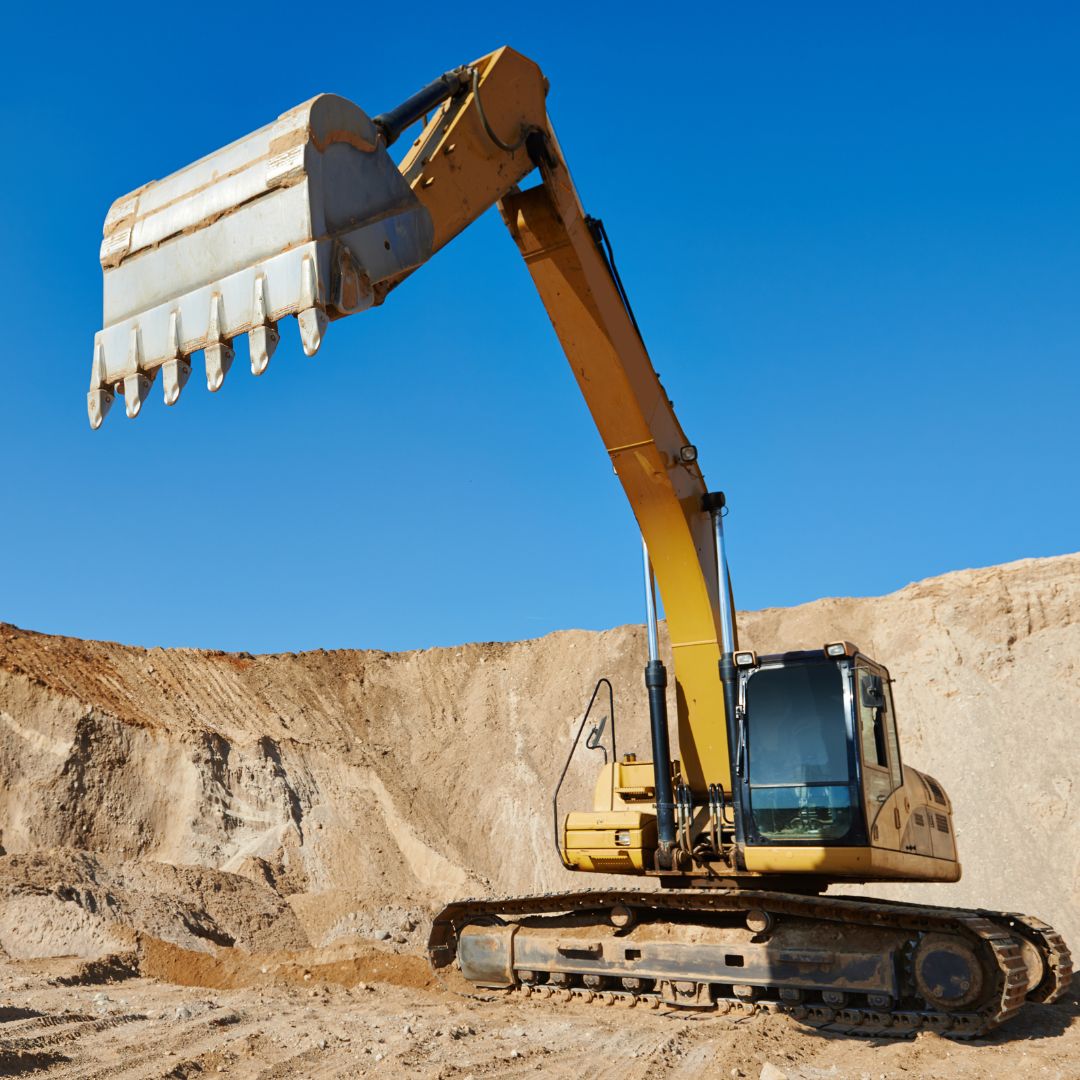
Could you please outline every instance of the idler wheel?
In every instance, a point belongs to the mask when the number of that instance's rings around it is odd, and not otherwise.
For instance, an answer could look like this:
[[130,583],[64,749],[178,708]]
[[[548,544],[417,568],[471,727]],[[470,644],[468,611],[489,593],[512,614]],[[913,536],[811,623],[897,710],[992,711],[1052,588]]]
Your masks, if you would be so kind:
[[1036,945],[1028,939],[1015,935],[1014,940],[1019,944],[1021,951],[1021,957],[1025,966],[1027,979],[1027,990],[1029,994],[1037,988],[1043,980],[1046,974],[1046,964]]
[[919,942],[912,959],[912,969],[918,991],[927,1002],[942,1010],[956,1010],[965,1008],[978,1000],[982,995],[985,979],[983,967],[975,948],[965,940],[956,936],[936,933],[927,935]]

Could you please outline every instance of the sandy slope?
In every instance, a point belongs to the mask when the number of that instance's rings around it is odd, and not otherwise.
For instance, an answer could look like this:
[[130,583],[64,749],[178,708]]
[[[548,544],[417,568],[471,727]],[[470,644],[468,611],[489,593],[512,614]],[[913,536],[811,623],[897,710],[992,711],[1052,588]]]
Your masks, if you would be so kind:
[[[799,1032],[782,1019],[753,1024],[753,1038],[723,1022],[633,1015],[631,1040],[624,1019],[592,1009],[549,1016],[528,1005],[501,1003],[489,1012],[430,985],[419,957],[427,912],[448,895],[569,887],[581,881],[562,872],[550,842],[550,789],[591,686],[602,673],[615,683],[621,749],[646,750],[640,629],[560,633],[535,641],[396,654],[346,651],[267,656],[137,648],[39,635],[0,625],[0,850],[0,947],[7,955],[0,981],[0,1064],[52,1052],[34,1040],[59,1038],[49,1075],[81,1075],[127,1042],[160,1047],[120,1076],[191,1075],[208,1067],[246,1076],[292,1056],[316,1027],[259,1017],[315,1009],[329,1026],[310,1063],[265,1075],[352,1075],[365,1069],[421,1075],[581,1074],[692,1075],[723,1065],[757,1076],[765,1059],[794,1076],[898,1074],[961,1076],[989,1076],[1036,1063],[1050,1075],[1070,1076],[1069,1051],[1080,1059],[1074,1004],[1039,1011],[1012,1026],[1028,1039],[960,1048],[929,1035],[903,1047],[850,1046]],[[912,585],[884,598],[831,600],[743,615],[743,644],[769,651],[847,637],[891,667],[906,759],[938,776],[953,797],[965,875],[960,885],[873,891],[1034,912],[1080,941],[1080,818],[1075,788],[1080,752],[1080,555],[952,574]],[[387,1029],[387,1051],[376,1050],[373,1023],[412,1009],[433,1020],[423,1035]],[[199,1015],[177,1021],[161,1003],[192,999],[161,980],[202,985]],[[136,957],[111,966],[112,973],[142,973],[103,989],[90,984],[110,973],[84,961],[116,955]],[[304,969],[318,982],[345,983],[314,1006],[305,999]],[[82,955],[76,974],[49,974],[50,956]],[[477,1027],[476,1035],[433,1035],[452,1021]],[[521,1058],[502,1057],[507,1038],[524,1042]],[[353,1040],[339,1045],[333,1024],[353,1026]],[[584,769],[569,794],[587,802]],[[144,1018],[113,1022],[126,1008]],[[533,1038],[504,1035],[525,1024]],[[540,1058],[537,1038],[554,1045]]]

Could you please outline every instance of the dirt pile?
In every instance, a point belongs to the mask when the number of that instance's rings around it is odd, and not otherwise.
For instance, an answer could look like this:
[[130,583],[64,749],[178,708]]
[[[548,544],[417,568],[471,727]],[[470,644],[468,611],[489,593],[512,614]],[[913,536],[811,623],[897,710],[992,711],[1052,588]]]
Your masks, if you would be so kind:
[[311,944],[290,904],[267,886],[237,875],[196,867],[175,866],[149,861],[110,865],[86,852],[64,850],[8,856],[0,860],[0,947],[13,959],[66,955],[96,958],[134,946],[137,930],[188,950],[213,952],[215,947],[238,947],[249,952],[303,948]]
[[[0,848],[12,855],[64,847],[87,850],[110,862],[154,861],[219,870],[249,878],[283,896],[319,894],[317,938],[333,934],[336,923],[357,911],[378,925],[456,894],[563,888],[568,882],[551,845],[550,792],[589,692],[600,674],[614,681],[621,749],[648,750],[641,672],[644,644],[640,628],[558,633],[540,640],[401,653],[338,651],[264,656],[139,648],[35,634],[0,627]],[[882,598],[830,600],[742,615],[743,644],[763,650],[817,645],[848,637],[891,666],[906,760],[935,773],[954,798],[964,878],[958,886],[875,890],[951,903],[1019,908],[1043,915],[1080,940],[1080,819],[1075,779],[1080,766],[1080,555],[946,574]],[[569,799],[588,800],[588,769]]]

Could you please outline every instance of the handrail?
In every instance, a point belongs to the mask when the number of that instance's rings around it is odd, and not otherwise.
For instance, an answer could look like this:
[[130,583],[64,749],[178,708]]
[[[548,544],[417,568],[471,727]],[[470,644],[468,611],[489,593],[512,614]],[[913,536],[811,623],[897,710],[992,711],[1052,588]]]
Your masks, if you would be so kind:
[[[564,867],[568,869],[575,868],[566,859],[560,837],[558,801],[560,791],[584,730],[602,687],[606,686],[608,699],[608,715],[611,725],[611,740],[612,766],[617,760],[615,716],[613,689],[609,679],[601,676],[596,685],[576,734],[555,788],[552,800],[553,811],[554,836],[557,852]],[[604,721],[608,718],[603,718],[590,734],[586,741],[586,746],[591,749],[600,749],[604,752],[606,765],[606,750],[598,741],[603,729]],[[613,809],[614,797],[614,769],[612,769],[611,786],[611,803],[609,809]]]

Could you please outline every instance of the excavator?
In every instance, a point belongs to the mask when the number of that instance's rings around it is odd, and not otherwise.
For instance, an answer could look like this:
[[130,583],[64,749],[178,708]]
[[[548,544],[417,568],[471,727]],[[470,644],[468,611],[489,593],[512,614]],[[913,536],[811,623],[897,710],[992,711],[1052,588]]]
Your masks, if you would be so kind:
[[[137,416],[159,380],[166,405],[176,405],[201,351],[209,391],[219,391],[234,360],[235,341],[246,334],[252,374],[264,374],[278,344],[280,320],[295,316],[306,355],[316,354],[332,322],[384,303],[393,290],[494,204],[518,246],[642,532],[649,653],[645,673],[652,761],[605,753],[591,807],[561,815],[555,791],[555,829],[558,854],[567,871],[637,877],[636,887],[451,902],[435,917],[428,946],[431,963],[478,987],[530,996],[743,1015],[781,1011],[816,1029],[899,1037],[926,1029],[972,1038],[1011,1018],[1026,1002],[1054,1002],[1066,992],[1073,971],[1061,935],[1033,916],[825,894],[829,886],[876,882],[956,882],[960,876],[951,804],[940,783],[902,761],[889,671],[849,641],[826,642],[818,649],[762,655],[739,648],[724,533],[725,496],[707,488],[700,463],[650,360],[602,222],[586,214],[545,108],[549,84],[537,64],[505,46],[442,75],[397,107],[373,118],[343,97],[322,93],[233,144],[115,201],[105,219],[100,255],[104,284],[104,326],[95,336],[88,404],[90,426],[98,428],[119,393],[129,418]],[[668,676],[660,656],[655,581],[659,585],[671,648],[679,757],[671,756]],[[615,717],[610,685],[600,681],[592,703]],[[388,149],[413,128],[418,132],[397,164]],[[585,740],[595,747],[607,714]]]

